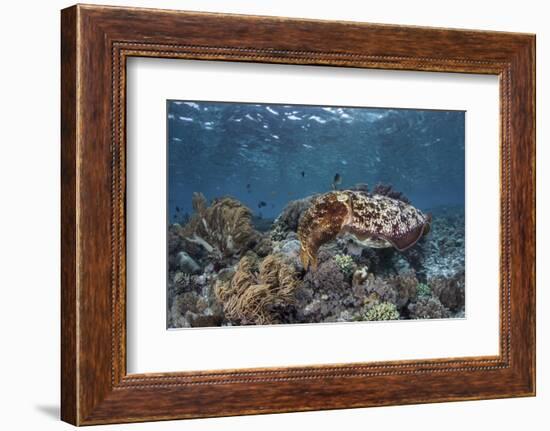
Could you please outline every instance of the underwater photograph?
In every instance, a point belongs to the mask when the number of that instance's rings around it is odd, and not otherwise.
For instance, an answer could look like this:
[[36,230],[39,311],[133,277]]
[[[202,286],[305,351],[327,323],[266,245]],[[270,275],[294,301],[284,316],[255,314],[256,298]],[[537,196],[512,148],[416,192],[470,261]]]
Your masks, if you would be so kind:
[[167,329],[227,326],[465,318],[465,111],[167,100]]

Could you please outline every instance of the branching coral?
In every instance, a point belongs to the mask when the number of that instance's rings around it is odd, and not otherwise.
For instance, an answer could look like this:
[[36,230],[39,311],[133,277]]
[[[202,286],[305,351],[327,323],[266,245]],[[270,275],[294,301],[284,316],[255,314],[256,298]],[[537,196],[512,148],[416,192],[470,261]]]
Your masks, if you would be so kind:
[[381,302],[383,303],[376,304],[365,313],[365,320],[372,321],[397,320],[399,319],[400,315],[395,305],[391,303],[385,302]]
[[415,275],[414,271],[408,271],[395,276],[390,277],[388,281],[389,284],[393,285],[396,290],[397,294],[396,304],[399,309],[407,305],[408,302],[414,299],[417,295],[417,291],[418,281]]
[[410,315],[411,319],[425,319],[446,318],[450,317],[450,313],[448,309],[436,298],[432,297],[421,297],[414,303],[409,304],[408,308]]
[[368,274],[367,278],[364,284],[366,293],[368,296],[377,298],[383,302],[388,302],[393,304],[397,304],[398,296],[396,287],[389,283],[381,277],[377,277],[372,274]]
[[201,193],[193,193],[193,207],[195,212],[189,221],[179,233],[187,242],[203,248],[207,253],[227,257],[240,254],[251,247],[258,238],[258,233],[253,229],[251,221],[252,212],[248,208],[235,199],[228,197],[216,199],[208,207],[206,199]]
[[310,271],[306,273],[300,287],[297,291],[296,317],[298,321],[310,323],[349,320],[350,309],[355,309],[362,306],[364,294],[360,292],[355,293],[351,287],[350,282],[344,275],[334,259],[332,253],[323,249],[319,254],[319,265],[316,271]]
[[353,273],[356,268],[356,264],[351,256],[343,254],[338,254],[333,257],[336,263],[344,275],[348,277]]
[[419,283],[417,286],[417,295],[419,298],[422,297],[427,297],[431,296],[431,287],[427,284],[423,283]]
[[416,289],[418,282],[413,271],[385,278],[376,276],[372,273],[368,274],[364,274],[357,272],[353,276],[354,290],[358,291],[363,288],[366,296],[372,299],[377,298],[383,302],[388,302],[393,304],[399,309],[405,307],[408,302],[416,296]]
[[334,290],[339,290],[342,286],[346,284],[344,275],[337,264],[334,259],[325,257],[329,254],[322,253],[319,258],[321,262],[315,272],[309,271],[303,279],[317,289],[328,287]]
[[223,305],[223,309],[227,319],[242,324],[268,324],[277,323],[276,308],[294,303],[294,293],[298,285],[297,273],[292,265],[287,263],[281,255],[268,255],[258,264],[257,258],[253,254],[249,254],[240,259],[235,275],[230,281],[220,281],[216,284],[215,293],[217,298]]

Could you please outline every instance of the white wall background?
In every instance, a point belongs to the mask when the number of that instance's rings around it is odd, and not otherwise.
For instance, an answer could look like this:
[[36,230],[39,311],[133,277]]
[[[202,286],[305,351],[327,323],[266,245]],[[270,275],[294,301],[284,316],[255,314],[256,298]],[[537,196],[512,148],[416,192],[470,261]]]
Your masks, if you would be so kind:
[[[3,2],[0,17],[2,56],[0,72],[0,287],[2,294],[0,305],[1,350],[0,355],[0,428],[10,430],[26,429],[57,430],[70,429],[69,425],[59,422],[59,218],[59,9],[72,4],[62,0],[37,1]],[[550,162],[550,151],[546,145],[549,133],[550,98],[550,29],[544,0],[489,1],[465,0],[455,2],[394,0],[367,2],[352,0],[327,1],[265,0],[158,0],[104,1],[100,3],[136,6],[388,23],[527,32],[537,33],[538,201],[538,397],[532,398],[272,415],[99,427],[95,429],[173,430],[209,430],[306,429],[329,430],[346,427],[360,429],[456,430],[473,429],[547,429],[550,422],[549,317],[550,296],[544,292],[550,276],[544,265],[550,257],[550,248],[544,244],[550,240],[550,231],[544,220],[550,218],[550,197],[543,187],[550,182],[550,170],[544,169]]]

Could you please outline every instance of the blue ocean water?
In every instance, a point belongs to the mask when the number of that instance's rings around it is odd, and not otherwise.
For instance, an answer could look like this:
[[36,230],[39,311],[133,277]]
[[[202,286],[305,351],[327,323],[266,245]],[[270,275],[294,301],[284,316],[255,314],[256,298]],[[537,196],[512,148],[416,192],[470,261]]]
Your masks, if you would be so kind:
[[167,104],[168,156],[168,210],[170,223],[181,221],[192,211],[191,199],[193,192],[201,192],[209,199],[229,195],[247,205],[258,218],[274,219],[289,201],[338,188],[343,189],[353,188],[358,184],[368,184],[371,190],[377,183],[390,184],[408,197],[417,208],[426,211],[445,206],[463,207],[465,195],[465,113],[461,111],[263,104],[202,102],[169,100]]

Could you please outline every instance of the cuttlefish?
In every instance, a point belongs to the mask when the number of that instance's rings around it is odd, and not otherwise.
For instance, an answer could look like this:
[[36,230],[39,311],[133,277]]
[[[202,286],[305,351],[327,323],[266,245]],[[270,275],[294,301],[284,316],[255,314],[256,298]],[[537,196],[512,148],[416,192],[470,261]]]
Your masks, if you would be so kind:
[[298,230],[298,236],[301,243],[300,258],[305,269],[317,267],[317,252],[322,245],[335,239],[340,235],[349,234],[353,236],[356,241],[366,247],[381,248],[393,247],[400,251],[406,250],[414,245],[421,237],[430,231],[431,215],[423,213],[410,204],[382,195],[372,195],[358,191],[345,190],[329,192],[316,198],[300,219]]

